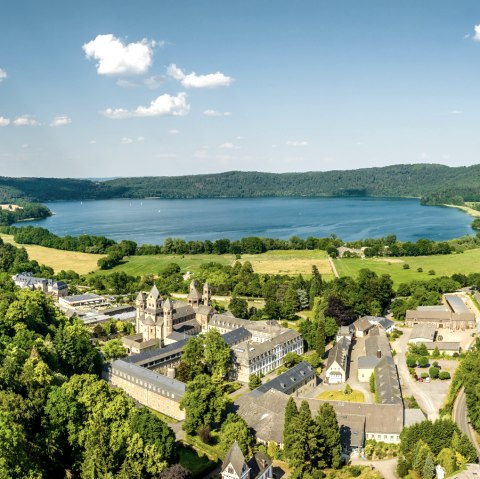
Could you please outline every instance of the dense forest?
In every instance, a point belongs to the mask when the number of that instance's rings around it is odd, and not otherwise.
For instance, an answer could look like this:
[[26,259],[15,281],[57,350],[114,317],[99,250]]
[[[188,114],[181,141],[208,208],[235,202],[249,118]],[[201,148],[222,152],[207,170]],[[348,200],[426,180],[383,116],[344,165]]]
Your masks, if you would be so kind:
[[343,196],[422,197],[425,204],[437,204],[449,202],[459,204],[465,201],[480,201],[480,165],[465,167],[451,167],[435,164],[413,164],[340,171],[293,173],[270,173],[234,171],[216,174],[177,176],[173,177],[148,177],[120,178],[101,182],[87,180],[48,178],[0,178],[0,199],[7,201],[18,198],[22,198],[32,201],[45,201],[117,198],[125,197],[134,198],[159,197],[164,198],[260,197],[287,196]]
[[19,201],[15,208],[12,204],[4,205],[5,207],[0,210],[0,225],[10,225],[16,222],[31,219],[39,219],[51,216],[51,210],[42,204],[23,201]]

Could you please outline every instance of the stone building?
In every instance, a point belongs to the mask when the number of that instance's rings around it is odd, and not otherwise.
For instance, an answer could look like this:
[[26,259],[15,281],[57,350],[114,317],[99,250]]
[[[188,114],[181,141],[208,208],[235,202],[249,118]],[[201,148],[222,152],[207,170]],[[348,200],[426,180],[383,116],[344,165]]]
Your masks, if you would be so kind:
[[116,360],[111,365],[108,375],[108,379],[112,385],[120,387],[131,397],[143,405],[179,420],[185,420],[185,411],[180,410],[180,402],[186,390],[186,385],[179,381],[156,373],[140,366],[121,360]]
[[420,306],[415,310],[407,310],[405,321],[406,325],[412,327],[418,324],[427,324],[433,326],[438,329],[462,330],[475,328],[476,324],[475,315],[467,306],[460,296],[449,294],[443,296],[443,305]]
[[38,277],[34,277],[32,273],[28,272],[15,275],[11,277],[17,286],[23,289],[27,289],[38,290],[51,295],[57,300],[68,295],[68,285],[61,281],[55,281],[51,279],[42,278]]
[[207,330],[208,322],[215,311],[211,306],[211,289],[208,283],[204,285],[202,294],[198,291],[196,283],[192,281],[187,299],[187,302],[168,299],[163,299],[155,284],[147,295],[141,291],[136,298],[136,333],[142,335],[144,341],[157,339],[162,346],[178,341],[188,336],[194,335]]

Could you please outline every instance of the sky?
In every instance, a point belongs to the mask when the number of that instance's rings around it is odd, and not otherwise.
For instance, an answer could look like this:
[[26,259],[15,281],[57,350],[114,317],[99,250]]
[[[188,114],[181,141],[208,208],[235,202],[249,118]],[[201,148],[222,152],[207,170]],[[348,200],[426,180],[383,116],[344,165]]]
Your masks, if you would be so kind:
[[412,0],[397,1],[371,0],[237,0],[174,0],[112,1],[20,0],[3,2],[0,18],[0,174],[6,176],[33,176],[95,178],[127,176],[166,176],[211,173],[234,170],[280,172],[349,169],[405,163],[438,163],[462,167],[480,162],[480,1]]

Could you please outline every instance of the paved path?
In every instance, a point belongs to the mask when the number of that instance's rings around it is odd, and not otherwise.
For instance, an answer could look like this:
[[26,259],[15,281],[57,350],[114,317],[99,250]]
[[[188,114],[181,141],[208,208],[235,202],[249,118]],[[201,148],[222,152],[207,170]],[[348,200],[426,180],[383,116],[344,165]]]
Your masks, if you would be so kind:
[[475,433],[468,420],[467,414],[466,397],[463,387],[458,394],[456,400],[454,404],[453,413],[453,418],[456,423],[462,432],[466,434],[474,445],[477,451],[477,454],[480,458],[480,447],[477,441]]
[[428,419],[435,420],[439,418],[438,410],[429,396],[422,388],[422,383],[418,383],[411,377],[406,364],[406,353],[408,350],[409,331],[404,331],[404,333],[396,343],[395,348],[397,353],[394,359],[397,365],[398,372],[402,382],[402,390],[406,386],[428,418]]
[[339,274],[338,273],[335,265],[332,258],[329,256],[327,256],[328,258],[329,263],[333,273],[336,278],[339,278]]
[[352,459],[351,462],[352,465],[359,465],[363,466],[370,465],[381,474],[386,479],[395,479],[399,476],[396,475],[397,457],[396,458],[378,461],[373,461],[358,459]]

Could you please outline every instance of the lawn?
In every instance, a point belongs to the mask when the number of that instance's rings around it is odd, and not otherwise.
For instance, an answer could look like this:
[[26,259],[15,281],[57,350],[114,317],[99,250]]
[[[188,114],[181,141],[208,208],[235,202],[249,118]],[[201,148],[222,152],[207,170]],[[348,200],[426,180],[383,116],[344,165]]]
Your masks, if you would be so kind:
[[52,267],[56,273],[62,270],[71,270],[75,271],[79,274],[86,274],[97,269],[97,262],[103,255],[66,251],[35,245],[23,245],[15,243],[12,235],[0,235],[3,240],[16,246],[25,248],[31,260],[35,260],[39,263]]
[[306,275],[311,275],[312,266],[316,265],[321,275],[330,279],[334,277],[328,261],[327,256],[325,251],[317,250],[288,250],[286,251],[269,251],[265,253],[257,255],[242,255],[241,262],[250,261],[255,272],[267,274],[278,274],[295,275],[299,274]]
[[[376,272],[378,274],[389,274],[396,285],[414,280],[427,280],[437,276],[441,276],[445,275],[450,276],[455,273],[459,273],[468,274],[480,271],[480,249],[472,249],[459,254],[394,258],[344,258],[335,260],[335,265],[340,276],[351,276],[356,277],[360,269],[366,268]],[[435,276],[429,275],[429,270],[435,270]],[[410,269],[403,269],[404,264],[408,264]],[[424,272],[418,272],[416,268],[422,268]]]
[[362,403],[365,402],[364,394],[360,391],[354,390],[349,394],[345,394],[343,390],[339,390],[337,391],[324,391],[317,396],[316,395],[316,399],[323,400],[335,401],[354,402],[358,402]]
[[216,262],[225,265],[233,264],[234,260],[234,255],[217,255],[200,254],[198,255],[156,255],[134,256],[126,258],[124,262],[110,271],[123,271],[130,275],[139,276],[150,274],[157,275],[167,265],[171,263],[177,263],[180,267],[182,272],[188,271],[193,273],[197,272],[202,264],[212,262]]
[[181,444],[183,445],[178,448],[179,459],[179,463],[184,467],[189,470],[192,474],[194,479],[200,479],[206,476],[205,475],[216,467],[216,462],[212,461],[205,455],[201,453],[197,452],[197,450],[190,446]]

